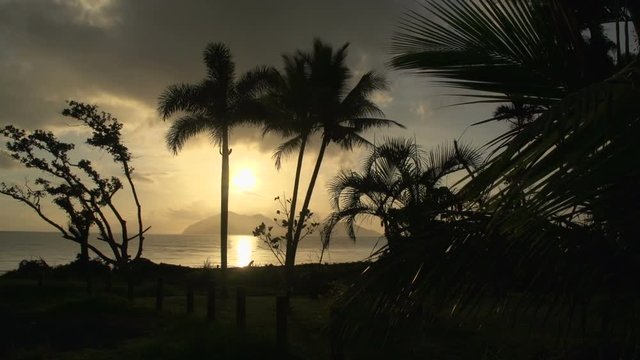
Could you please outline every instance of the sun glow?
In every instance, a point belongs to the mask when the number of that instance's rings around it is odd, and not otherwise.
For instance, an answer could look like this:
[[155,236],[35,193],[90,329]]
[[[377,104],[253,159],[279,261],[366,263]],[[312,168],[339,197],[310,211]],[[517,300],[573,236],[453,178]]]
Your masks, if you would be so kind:
[[252,259],[253,249],[254,242],[252,238],[248,236],[239,236],[235,241],[234,245],[235,249],[237,262],[236,266],[243,267],[249,265]]
[[252,170],[247,168],[242,169],[233,176],[232,182],[234,187],[242,191],[246,191],[255,189],[256,183],[256,178]]

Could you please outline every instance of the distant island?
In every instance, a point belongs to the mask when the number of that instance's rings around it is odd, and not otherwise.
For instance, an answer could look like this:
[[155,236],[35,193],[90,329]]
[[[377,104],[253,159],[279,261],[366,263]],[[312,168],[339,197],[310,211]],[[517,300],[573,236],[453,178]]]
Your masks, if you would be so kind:
[[[229,212],[229,218],[228,233],[231,235],[246,235],[252,233],[256,226],[263,222],[269,226],[274,224],[273,218],[269,218],[261,214],[249,215],[245,215]],[[220,220],[219,214],[204,219],[192,224],[185,228],[182,234],[188,235],[205,234],[218,234],[220,230],[219,224]],[[359,226],[355,226],[356,236],[369,237],[377,237],[382,235],[379,232]],[[347,236],[344,226],[337,226],[331,235],[340,237]],[[320,233],[319,230],[315,232]]]

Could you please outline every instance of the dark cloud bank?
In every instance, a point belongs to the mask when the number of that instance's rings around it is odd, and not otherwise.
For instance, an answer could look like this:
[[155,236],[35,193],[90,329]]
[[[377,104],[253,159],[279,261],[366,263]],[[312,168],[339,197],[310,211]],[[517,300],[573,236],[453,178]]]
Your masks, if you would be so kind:
[[261,64],[279,65],[281,53],[309,47],[313,38],[318,36],[336,45],[351,41],[350,62],[352,66],[363,65],[381,70],[386,59],[385,48],[395,20],[410,1],[305,1],[295,0],[273,1],[224,0],[166,1],[150,0],[93,2],[104,5],[93,10],[82,7],[82,1],[14,0],[0,3],[0,123],[17,123],[27,127],[41,126],[54,121],[65,100],[100,92],[137,100],[154,107],[158,95],[169,83],[197,81],[205,75],[200,59],[202,50],[208,42],[219,41],[227,43],[231,48],[240,72]]

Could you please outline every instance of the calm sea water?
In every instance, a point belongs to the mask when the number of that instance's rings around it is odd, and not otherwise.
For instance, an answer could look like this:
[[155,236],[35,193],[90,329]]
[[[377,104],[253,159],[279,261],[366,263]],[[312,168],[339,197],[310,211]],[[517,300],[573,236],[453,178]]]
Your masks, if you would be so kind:
[[[74,260],[80,248],[77,244],[62,238],[57,233],[41,232],[12,232],[0,231],[0,274],[16,268],[21,260],[42,258],[51,266],[64,264]],[[202,267],[205,263],[215,267],[220,263],[220,243],[218,235],[171,235],[151,234],[146,237],[142,256],[158,263],[165,263],[195,267]],[[257,265],[278,264],[276,258],[260,240],[250,235],[229,235],[228,266],[237,267],[247,266],[252,260]],[[377,249],[385,243],[382,239],[375,237],[359,237],[355,243],[348,239],[339,237],[332,240],[331,246],[324,254],[322,262],[334,263],[360,261],[367,258]],[[316,235],[305,239],[300,243],[296,259],[296,263],[311,263],[318,262],[321,254],[320,240]],[[109,249],[103,243],[92,241],[101,251]],[[137,250],[137,242],[132,242],[130,246]]]

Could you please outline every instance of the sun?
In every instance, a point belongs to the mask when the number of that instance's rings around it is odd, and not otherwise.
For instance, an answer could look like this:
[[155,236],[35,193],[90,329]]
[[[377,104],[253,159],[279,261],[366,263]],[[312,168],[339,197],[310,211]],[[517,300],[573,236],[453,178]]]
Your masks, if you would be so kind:
[[256,185],[256,178],[252,170],[247,168],[243,168],[234,175],[232,181],[233,186],[237,189],[243,191],[253,190]]

